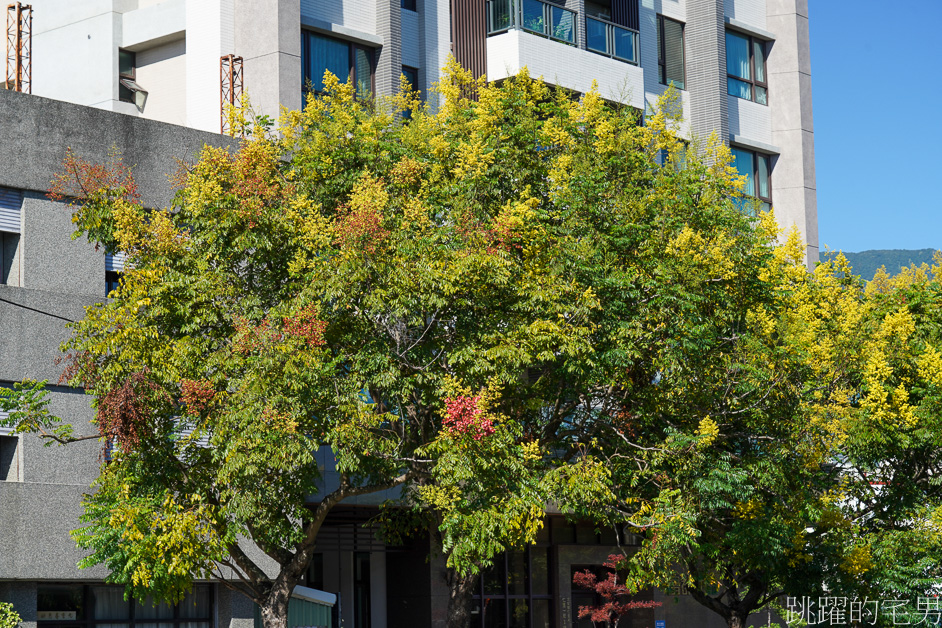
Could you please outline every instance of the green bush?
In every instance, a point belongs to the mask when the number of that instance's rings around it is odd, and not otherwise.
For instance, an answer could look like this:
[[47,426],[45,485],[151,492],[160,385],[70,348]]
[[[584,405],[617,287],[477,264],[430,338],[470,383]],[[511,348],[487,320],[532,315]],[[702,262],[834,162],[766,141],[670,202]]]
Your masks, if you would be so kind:
[[14,609],[12,604],[0,602],[0,628],[17,628],[22,618],[19,615]]

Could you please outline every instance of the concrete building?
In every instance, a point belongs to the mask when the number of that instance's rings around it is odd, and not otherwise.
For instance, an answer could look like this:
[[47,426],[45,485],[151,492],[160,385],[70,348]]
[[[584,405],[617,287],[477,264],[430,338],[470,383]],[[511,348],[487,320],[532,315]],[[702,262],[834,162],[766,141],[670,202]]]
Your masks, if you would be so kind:
[[604,97],[646,111],[670,83],[680,90],[689,135],[705,138],[713,131],[734,149],[739,169],[750,177],[752,194],[773,205],[783,227],[797,226],[807,245],[809,260],[816,261],[818,252],[808,13],[808,0],[297,0],[34,0],[33,94],[213,132],[220,130],[220,56],[234,54],[244,58],[244,86],[258,111],[277,118],[279,107],[299,108],[306,87],[318,89],[325,69],[354,78],[361,88],[386,96],[398,89],[401,73],[427,94],[450,52],[476,73],[498,81],[526,66],[534,75],[577,92],[587,92],[594,80]]
[[[403,74],[426,95],[450,52],[474,72],[498,81],[525,67],[548,82],[582,93],[595,81],[603,97],[646,111],[671,83],[679,89],[690,138],[716,134],[733,148],[739,170],[751,178],[752,194],[773,206],[783,227],[798,226],[812,261],[818,254],[807,0],[254,0],[33,0],[32,97],[0,90],[0,351],[0,386],[26,379],[60,379],[54,360],[67,333],[63,323],[82,317],[84,307],[105,298],[108,273],[118,266],[83,240],[70,241],[72,227],[66,207],[44,197],[68,145],[87,158],[103,160],[115,145],[131,163],[147,204],[166,205],[170,193],[165,174],[205,143],[224,146],[230,142],[220,131],[220,56],[234,54],[244,59],[244,86],[257,110],[269,115],[300,106],[306,89],[317,90],[325,68],[355,80],[361,88],[382,96],[394,93]],[[67,533],[77,526],[81,497],[97,474],[99,454],[95,440],[63,449],[43,447],[39,439],[0,431],[0,600],[13,601],[29,628],[193,628],[250,628],[252,605],[214,584],[198,589],[189,604],[196,616],[175,607],[156,617],[114,598],[114,590],[102,587],[103,570],[77,570],[79,555]],[[335,606],[346,627],[441,626],[448,601],[441,563],[427,560],[429,541],[421,538],[410,548],[388,548],[356,530],[373,502],[367,500],[337,513],[308,576],[308,586],[340,594]],[[475,602],[480,625],[567,628],[579,625],[574,610],[589,601],[571,587],[573,570],[603,563],[615,538],[553,518],[539,543],[525,552],[508,554],[481,583]],[[633,625],[722,625],[687,596],[655,593],[665,606],[636,614]],[[81,390],[52,386],[52,410],[88,430],[92,414]],[[330,455],[322,463],[330,473]]]

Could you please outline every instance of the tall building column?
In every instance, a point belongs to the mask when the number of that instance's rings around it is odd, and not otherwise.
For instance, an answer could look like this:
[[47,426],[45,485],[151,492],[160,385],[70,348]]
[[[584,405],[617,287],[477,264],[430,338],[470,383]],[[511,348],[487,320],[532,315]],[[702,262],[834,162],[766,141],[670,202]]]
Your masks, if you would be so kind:
[[727,90],[726,85],[726,62],[724,8],[724,0],[687,0],[687,22],[685,26],[686,66],[686,86],[690,96],[690,126],[693,136],[705,140],[714,130],[722,142],[727,142],[729,134]]
[[301,105],[302,72],[301,65],[301,18],[299,2],[281,2],[277,0],[234,0],[234,42],[235,54],[244,58],[244,86],[255,111],[277,120],[282,106],[291,109],[299,109]]
[[786,228],[796,226],[804,240],[809,266],[813,267],[818,260],[819,247],[818,242],[816,193],[808,5],[807,0],[767,0],[767,29],[776,34],[776,40],[769,51],[767,63],[771,117],[772,142],[781,149],[781,154],[773,164],[772,183],[773,205],[779,224]]
[[376,33],[383,38],[383,45],[379,52],[375,76],[375,87],[377,96],[390,96],[398,92],[400,85],[400,78],[402,71],[402,40],[401,17],[401,0],[376,0]]

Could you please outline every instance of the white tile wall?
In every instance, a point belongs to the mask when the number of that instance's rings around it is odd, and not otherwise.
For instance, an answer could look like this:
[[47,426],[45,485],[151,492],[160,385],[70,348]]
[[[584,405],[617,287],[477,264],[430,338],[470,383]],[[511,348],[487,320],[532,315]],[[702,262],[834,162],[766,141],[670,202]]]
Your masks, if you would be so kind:
[[339,24],[349,28],[376,34],[376,5],[375,0],[300,0],[302,16],[335,24]]
[[512,75],[527,65],[531,76],[542,76],[546,82],[585,93],[590,90],[594,79],[598,84],[598,90],[603,98],[622,102],[641,109],[644,102],[644,82],[641,68],[528,33],[514,30],[487,39],[487,75],[489,80],[498,80]]
[[729,134],[737,135],[768,144],[772,144],[771,121],[770,107],[728,95]]
[[766,29],[766,0],[724,0],[724,13],[725,17],[741,21],[764,30]]
[[[658,74],[657,25],[656,17],[659,13],[686,23],[686,5],[685,0],[640,0],[640,25],[641,63],[644,73],[645,107],[652,108],[667,87],[659,83]],[[683,117],[685,121],[690,120],[689,93],[685,91],[680,91],[683,107]],[[689,139],[689,123],[685,122],[681,134]]]

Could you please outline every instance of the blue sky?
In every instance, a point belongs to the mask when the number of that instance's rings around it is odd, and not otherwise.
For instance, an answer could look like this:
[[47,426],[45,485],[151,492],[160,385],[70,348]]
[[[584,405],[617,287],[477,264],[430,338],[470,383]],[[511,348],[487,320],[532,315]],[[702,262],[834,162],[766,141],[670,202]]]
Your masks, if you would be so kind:
[[843,250],[942,248],[942,54],[939,47],[942,40],[942,0],[914,0],[900,4],[863,0],[809,0],[819,236],[820,246]]

